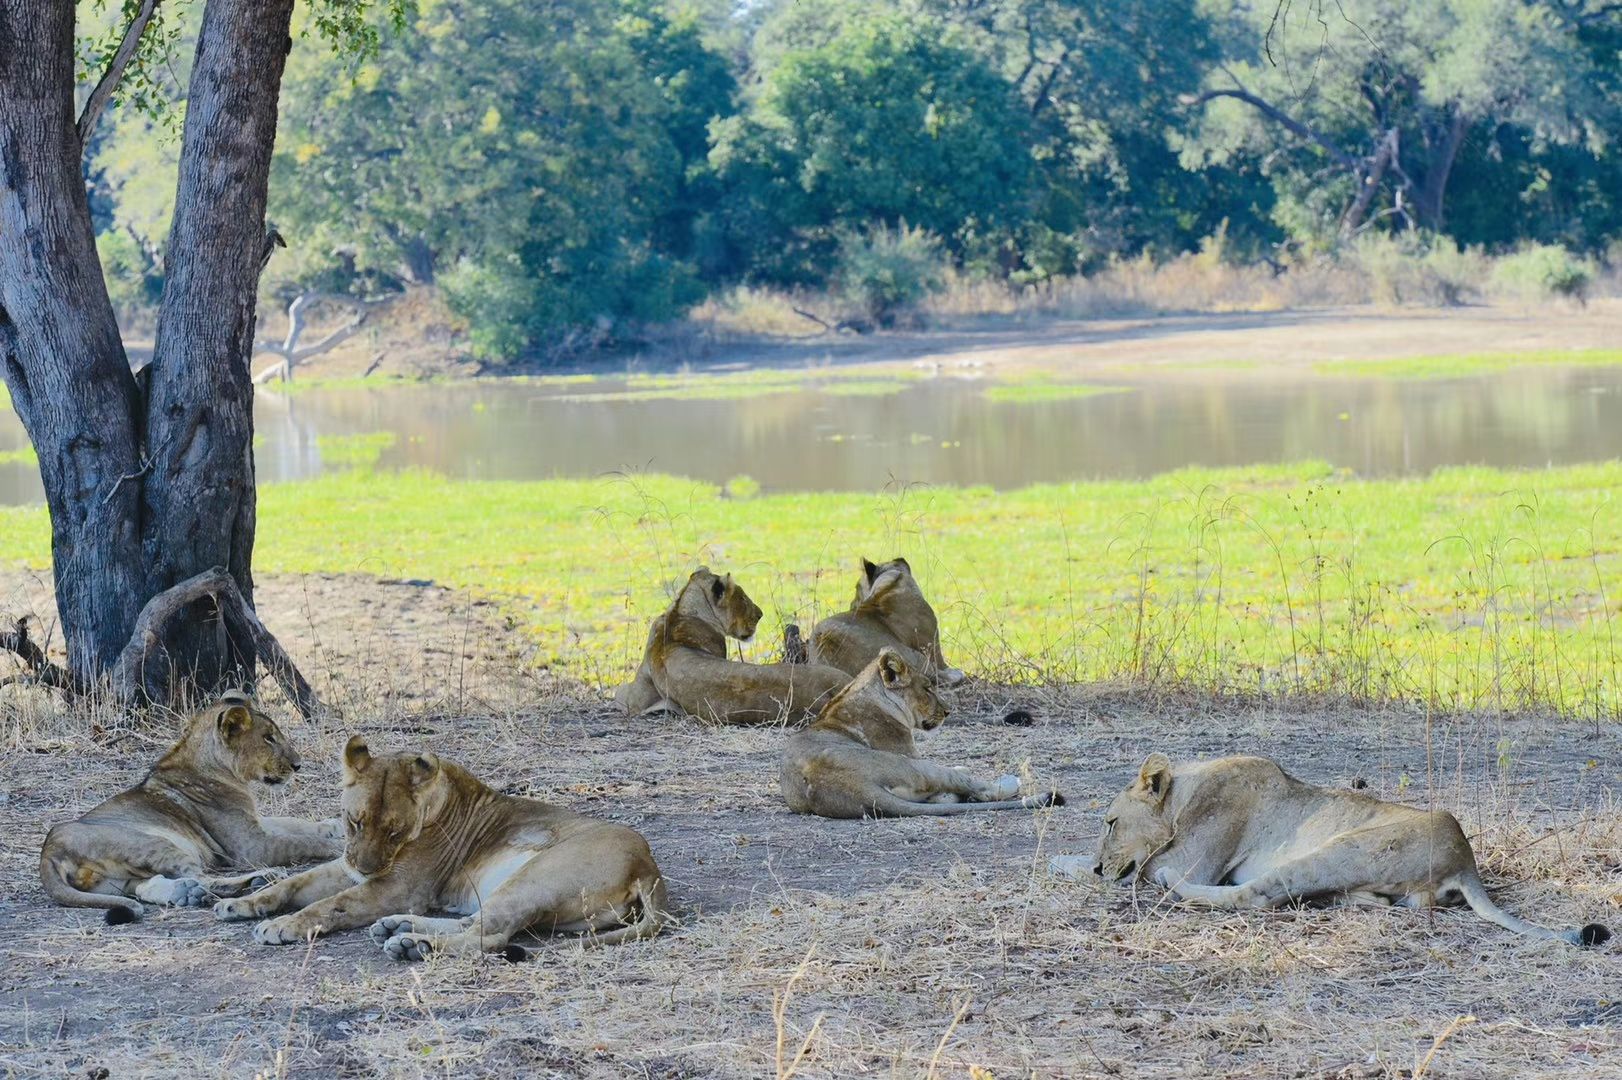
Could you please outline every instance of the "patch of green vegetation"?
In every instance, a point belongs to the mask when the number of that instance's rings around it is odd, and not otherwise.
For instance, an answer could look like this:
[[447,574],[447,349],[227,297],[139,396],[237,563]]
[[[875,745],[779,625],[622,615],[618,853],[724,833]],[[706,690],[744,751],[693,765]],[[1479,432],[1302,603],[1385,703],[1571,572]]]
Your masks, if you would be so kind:
[[[908,557],[938,609],[950,660],[980,675],[1011,679],[1123,679],[1233,691],[1332,692],[1368,699],[1425,698],[1440,706],[1560,708],[1589,717],[1622,714],[1616,598],[1622,597],[1622,462],[1541,470],[1447,469],[1422,478],[1358,481],[1318,464],[1177,472],[1148,480],[1042,485],[1001,494],[985,488],[915,488],[878,494],[792,493],[729,499],[716,486],[667,476],[526,482],[459,482],[426,472],[338,473],[261,488],[257,569],[266,573],[346,573],[429,578],[495,597],[540,645],[544,663],[587,678],[629,675],[639,657],[648,621],[697,562],[735,572],[769,615],[750,657],[772,658],[781,622],[809,623],[846,605],[858,558]],[[0,508],[0,551],[40,568],[49,565],[49,527],[42,507]]]
[[323,435],[317,437],[317,446],[323,464],[330,468],[370,469],[375,467],[384,452],[394,446],[398,436],[393,432],[382,431],[350,435]]
[[0,451],[0,465],[21,464],[37,464],[37,454],[31,445],[11,450]]
[[1023,382],[992,385],[985,390],[983,396],[989,401],[1005,404],[1026,404],[1072,400],[1108,394],[1130,392],[1130,387],[1032,380]]
[[1591,349],[1587,350],[1552,350],[1461,355],[1446,355],[1398,358],[1325,361],[1314,365],[1314,370],[1325,375],[1372,377],[1413,380],[1458,378],[1496,373],[1516,368],[1545,365],[1568,366],[1607,366],[1622,365],[1622,349]]

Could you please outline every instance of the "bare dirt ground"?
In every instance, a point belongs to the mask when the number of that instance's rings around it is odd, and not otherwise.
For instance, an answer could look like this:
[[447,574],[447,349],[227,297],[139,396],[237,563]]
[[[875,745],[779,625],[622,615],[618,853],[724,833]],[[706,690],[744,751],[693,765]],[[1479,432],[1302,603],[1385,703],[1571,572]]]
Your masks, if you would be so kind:
[[[955,717],[923,750],[934,759],[1057,782],[1071,802],[1058,810],[894,822],[831,822],[789,815],[775,792],[780,730],[708,730],[686,721],[630,722],[588,691],[547,684],[523,671],[524,651],[493,610],[429,585],[335,578],[262,582],[259,608],[346,718],[288,727],[309,761],[294,790],[265,796],[271,812],[329,816],[336,806],[338,748],[353,729],[388,747],[425,746],[465,762],[494,785],[630,824],[648,836],[667,876],[678,925],[655,941],[592,952],[566,942],[539,947],[530,963],[438,958],[418,967],[391,963],[359,932],[304,947],[265,948],[203,911],[154,911],[141,923],[109,929],[96,914],[49,906],[37,884],[37,853],[44,829],[135,781],[172,735],[170,722],[78,715],[30,688],[0,691],[0,1069],[8,1075],[136,1076],[951,1077],[1232,1076],[1371,1077],[1622,1076],[1622,951],[1520,940],[1465,913],[1358,910],[1212,914],[1166,905],[1153,890],[1050,878],[1049,854],[1092,850],[1101,807],[1152,749],[1185,756],[1264,752],[1307,779],[1456,810],[1501,903],[1554,926],[1617,921],[1622,875],[1617,738],[1612,730],[1508,719],[1172,699],[1101,689],[974,688],[958,694]],[[1006,727],[998,719],[1012,702],[1032,708],[1035,727]],[[0,582],[0,599],[38,594],[16,574]]]
[[[983,367],[1011,374],[1045,371],[1076,377],[1122,373],[1174,375],[1192,366],[1254,361],[1257,375],[1274,375],[1321,361],[1565,349],[1614,348],[1622,338],[1622,299],[1602,298],[1583,307],[1562,303],[1527,306],[1502,304],[1443,308],[1343,307],[1266,312],[1212,313],[1124,318],[1066,319],[1050,317],[953,317],[925,330],[867,335],[815,333],[798,336],[711,335],[696,325],[636,350],[585,358],[578,368],[616,373],[629,367],[649,371],[694,367],[930,364]],[[368,371],[405,378],[478,374],[440,307],[422,294],[412,294],[369,324],[367,331],[299,367],[298,377],[351,377]],[[279,334],[279,313],[266,312],[266,334]],[[259,357],[254,369],[269,365],[270,357]]]

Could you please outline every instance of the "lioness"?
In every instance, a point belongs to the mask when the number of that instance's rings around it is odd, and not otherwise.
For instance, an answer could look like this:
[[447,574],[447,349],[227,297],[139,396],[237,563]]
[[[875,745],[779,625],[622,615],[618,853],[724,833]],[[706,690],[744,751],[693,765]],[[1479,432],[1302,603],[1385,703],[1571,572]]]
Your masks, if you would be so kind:
[[826,705],[816,723],[791,737],[786,744],[781,773],[781,791],[791,811],[835,818],[935,816],[984,811],[1065,805],[1057,791],[1018,798],[1019,778],[1009,775],[994,781],[978,781],[962,771],[918,760],[913,736],[914,730],[933,731],[949,712],[937,695],[932,676],[913,667],[898,649],[888,647]]
[[246,695],[229,691],[215,704],[192,715],[181,738],[135,787],[112,797],[74,821],[58,824],[47,832],[40,859],[41,880],[48,896],[64,905],[105,909],[107,923],[129,923],[144,913],[143,903],[195,906],[212,896],[234,896],[269,880],[263,871],[231,877],[204,876],[227,867],[281,867],[329,858],[339,850],[340,823],[259,816],[249,783],[280,784],[300,768],[300,757],[272,719],[256,709]]
[[923,595],[905,558],[896,558],[879,565],[864,558],[854,600],[848,610],[820,620],[813,629],[810,641],[810,661],[839,668],[853,675],[862,672],[886,646],[900,651],[913,669],[930,671],[943,686],[953,686],[963,681],[964,673],[944,662],[935,612]]
[[1587,945],[1602,944],[1611,933],[1599,924],[1558,932],[1524,922],[1494,905],[1484,889],[1471,848],[1456,818],[1444,811],[1429,812],[1351,792],[1326,789],[1297,781],[1269,759],[1232,756],[1207,762],[1174,763],[1158,752],[1143,762],[1138,778],[1110,804],[1093,872],[1117,881],[1134,874],[1163,886],[1176,898],[1220,908],[1270,908],[1295,901],[1356,902],[1423,907],[1468,904],[1479,916],[1517,933]]
[[763,613],[729,574],[723,578],[702,567],[691,575],[650,640],[646,660],[652,682],[660,693],[660,708],[670,704],[689,714],[724,724],[768,723],[786,717],[790,723],[799,723],[851,679],[848,673],[823,664],[754,664],[726,659],[726,638],[751,639]]
[[[650,627],[642,660],[632,681],[615,688],[613,699],[631,716],[639,716],[669,707],[669,703],[665,702],[653,680],[650,658],[656,641],[663,637],[666,615],[662,614],[654,619]],[[725,659],[725,643],[723,638],[719,655]]]
[[[523,931],[592,934],[597,945],[653,936],[661,926],[666,887],[645,839],[635,831],[534,800],[503,795],[486,786],[460,766],[429,753],[371,754],[364,737],[354,736],[344,749],[342,803],[346,840],[343,856],[248,896],[216,903],[216,916],[227,921],[256,919],[297,908],[293,913],[259,923],[252,934],[260,944],[284,944],[370,924],[370,935],[395,959],[422,959],[432,952],[504,951],[513,960],[526,954],[510,940]],[[460,917],[426,917],[437,910]]]

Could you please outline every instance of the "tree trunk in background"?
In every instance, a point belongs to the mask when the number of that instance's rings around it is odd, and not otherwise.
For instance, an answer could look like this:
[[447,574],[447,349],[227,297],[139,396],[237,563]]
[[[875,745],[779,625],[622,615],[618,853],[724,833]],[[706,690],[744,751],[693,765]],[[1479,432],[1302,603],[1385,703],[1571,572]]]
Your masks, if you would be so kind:
[[74,675],[92,676],[118,655],[147,596],[141,553],[140,405],[96,254],[74,114],[74,0],[0,0],[0,98],[6,114],[0,126],[0,365],[16,409],[37,452],[52,525],[52,546],[57,603]]
[[[227,568],[250,607],[253,601],[251,563],[255,531],[251,357],[255,331],[257,286],[265,248],[265,207],[281,77],[290,42],[291,0],[210,0],[204,13],[187,104],[175,214],[167,250],[164,292],[156,331],[147,422],[151,471],[145,483],[143,544],[149,596],[217,565]],[[201,687],[241,681],[253,668],[254,643],[222,621],[184,619],[170,649]]]
[[[129,638],[140,609],[155,594],[216,565],[226,567],[251,605],[255,513],[249,361],[255,320],[255,295],[264,251],[266,190],[293,0],[207,0],[191,81],[167,274],[145,407],[128,366],[96,254],[74,114],[74,0],[0,0],[0,368],[37,453],[51,518],[57,601],[73,674],[88,682],[106,673]],[[205,601],[170,636],[168,658],[206,692],[240,679],[256,655],[251,636],[229,627]]]

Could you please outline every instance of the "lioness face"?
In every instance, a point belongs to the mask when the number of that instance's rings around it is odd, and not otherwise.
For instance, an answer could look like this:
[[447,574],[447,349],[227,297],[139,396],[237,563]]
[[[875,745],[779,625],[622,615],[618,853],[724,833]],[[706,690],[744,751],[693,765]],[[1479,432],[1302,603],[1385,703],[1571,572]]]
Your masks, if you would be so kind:
[[886,648],[881,653],[877,661],[880,677],[886,690],[901,702],[910,724],[915,730],[932,731],[939,727],[950,711],[936,692],[934,678],[926,673],[914,670],[895,650]]
[[1110,880],[1120,880],[1144,871],[1149,861],[1171,841],[1173,834],[1172,822],[1166,811],[1166,798],[1172,781],[1170,760],[1156,752],[1146,760],[1137,779],[1115,798],[1107,810],[1094,872]]
[[258,710],[245,695],[231,692],[210,708],[220,744],[224,749],[232,772],[245,783],[257,781],[272,785],[282,783],[301,767],[301,759],[276,723],[267,715]]
[[345,860],[354,871],[372,877],[389,869],[405,846],[416,840],[432,817],[437,801],[435,795],[441,767],[434,754],[391,754],[374,757],[361,736],[354,736],[345,748],[342,813],[345,829]]
[[762,611],[739,585],[734,582],[730,574],[720,577],[702,568],[693,575],[710,600],[724,632],[729,636],[745,642],[751,639],[763,615]]

